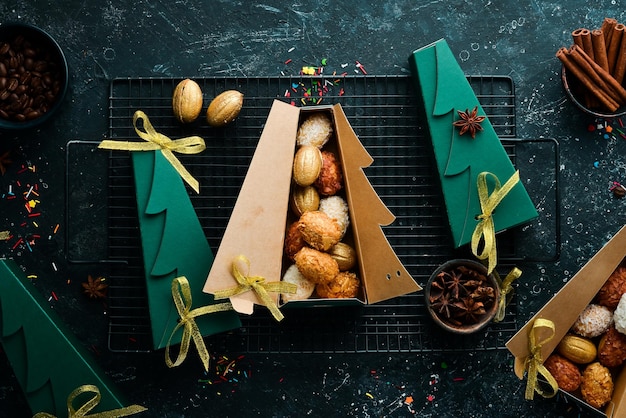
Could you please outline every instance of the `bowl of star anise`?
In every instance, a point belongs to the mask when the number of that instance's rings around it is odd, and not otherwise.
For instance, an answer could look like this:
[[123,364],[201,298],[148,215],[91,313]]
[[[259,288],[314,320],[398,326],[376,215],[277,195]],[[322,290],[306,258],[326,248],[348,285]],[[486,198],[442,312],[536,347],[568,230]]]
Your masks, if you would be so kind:
[[497,312],[500,293],[500,288],[496,279],[492,274],[487,274],[487,268],[482,264],[473,260],[455,259],[445,263],[435,270],[431,276],[425,288],[426,305],[434,322],[444,329],[457,334],[468,334],[473,333],[485,327],[493,319]]

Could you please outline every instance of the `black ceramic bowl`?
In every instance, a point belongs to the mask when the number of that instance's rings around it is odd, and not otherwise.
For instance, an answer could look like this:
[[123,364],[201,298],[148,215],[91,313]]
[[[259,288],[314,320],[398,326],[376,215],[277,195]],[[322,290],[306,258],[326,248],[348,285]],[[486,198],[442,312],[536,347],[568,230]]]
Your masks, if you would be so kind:
[[[432,274],[424,289],[425,300],[426,306],[430,315],[434,322],[442,328],[453,333],[460,334],[470,334],[479,331],[492,321],[496,314],[498,309],[498,301],[500,297],[500,288],[498,283],[493,274],[487,274],[487,268],[482,264],[472,260],[464,259],[455,259],[447,262],[438,267]],[[475,271],[486,278],[486,282],[494,289],[494,299],[492,304],[488,306],[485,313],[480,315],[477,322],[470,324],[459,324],[446,319],[445,315],[439,314],[433,303],[431,296],[437,290],[433,288],[433,282],[440,273],[455,271],[460,266],[462,266]],[[451,312],[455,309],[451,307]]]
[[61,106],[67,90],[68,82],[68,67],[64,53],[56,41],[44,31],[27,23],[0,23],[0,130],[21,130],[35,127],[50,119]]
[[584,95],[584,89],[578,79],[567,72],[566,68],[562,65],[561,76],[562,83],[567,96],[575,105],[577,107],[584,112],[595,117],[608,118],[614,118],[626,115],[626,105],[619,108],[614,112],[610,112],[602,109],[590,108],[585,104]]

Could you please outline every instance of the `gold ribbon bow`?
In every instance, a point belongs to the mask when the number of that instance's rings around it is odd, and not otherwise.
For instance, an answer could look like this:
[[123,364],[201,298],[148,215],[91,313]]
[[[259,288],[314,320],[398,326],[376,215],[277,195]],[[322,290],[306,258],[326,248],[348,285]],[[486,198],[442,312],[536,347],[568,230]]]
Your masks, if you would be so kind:
[[[208,369],[210,357],[199,328],[194,318],[203,315],[232,309],[232,304],[228,302],[200,307],[192,310],[192,298],[189,283],[185,276],[181,276],[173,280],[171,285],[172,295],[175,305],[180,317],[180,320],[172,332],[165,349],[165,360],[168,367],[170,368],[178,366],[183,363],[187,355],[191,340],[193,340],[206,372]],[[171,360],[169,352],[172,339],[177,330],[183,326],[183,332],[179,352],[175,361]]]
[[[519,171],[516,171],[502,187],[500,181],[493,173],[483,172],[478,175],[477,182],[477,186],[480,204],[482,212],[477,218],[479,221],[473,233],[471,240],[471,249],[473,254],[480,260],[488,259],[488,274],[492,272],[497,263],[497,258],[495,228],[492,216],[493,212],[502,200],[519,181]],[[493,191],[490,195],[487,184],[487,176],[493,177],[495,182],[495,186]],[[477,251],[481,240],[484,244],[481,252]]]
[[[525,398],[532,401],[535,392],[546,398],[554,397],[558,390],[558,385],[555,379],[543,364],[541,351],[543,345],[551,340],[555,334],[555,327],[552,321],[538,317],[534,322],[529,334],[529,346],[530,354],[525,360],[524,367],[527,371],[527,384],[525,392]],[[551,392],[547,392],[539,386],[537,379],[538,375],[542,375],[550,386]],[[536,332],[543,328],[549,330],[551,334],[542,340],[537,341]]]
[[[183,154],[198,154],[206,149],[204,140],[198,136],[194,136],[173,140],[155,130],[148,117],[143,111],[137,110],[133,116],[133,126],[138,136],[148,143],[110,140],[103,140],[97,148],[113,150],[140,151],[149,151],[160,150],[163,155],[180,175],[192,188],[197,193],[199,193],[199,183],[186,169],[173,153],[172,151]],[[143,123],[144,132],[140,130],[136,124],[140,119]]]
[[[98,405],[101,399],[100,391],[96,385],[82,385],[70,393],[67,399],[68,418],[79,418],[83,417],[94,418],[114,418],[130,416],[147,410],[145,407],[138,405],[133,405],[126,407],[92,414],[88,414],[92,409]],[[83,393],[90,393],[94,395],[76,410],[73,405],[74,400]],[[39,412],[32,417],[35,418],[56,418],[55,416],[45,412]]]
[[[268,292],[289,293],[296,293],[297,287],[295,284],[283,282],[265,282],[265,278],[260,276],[249,276],[250,262],[245,256],[240,255],[232,262],[232,273],[238,284],[237,286],[213,292],[216,300],[223,299],[253,290],[262,302],[270,311],[277,321],[281,321],[284,317],[270,296]],[[241,271],[238,266],[240,262],[246,265],[247,269],[245,276]]]
[[517,279],[521,276],[522,272],[518,267],[514,267],[507,275],[503,281],[501,281],[499,275],[495,274],[495,278],[496,277],[500,285],[500,297],[498,303],[498,309],[495,317],[494,318],[494,322],[500,322],[504,319],[506,312],[506,307],[508,295],[513,291],[512,282]]

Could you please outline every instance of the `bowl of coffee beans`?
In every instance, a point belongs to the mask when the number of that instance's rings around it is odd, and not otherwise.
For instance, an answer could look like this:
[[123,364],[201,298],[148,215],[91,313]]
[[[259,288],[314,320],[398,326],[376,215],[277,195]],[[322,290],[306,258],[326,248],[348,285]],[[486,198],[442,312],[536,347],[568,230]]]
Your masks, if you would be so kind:
[[68,81],[68,67],[63,51],[55,40],[43,30],[25,23],[0,23],[0,130],[18,130],[32,128],[39,125],[49,119],[61,105],[67,89]]

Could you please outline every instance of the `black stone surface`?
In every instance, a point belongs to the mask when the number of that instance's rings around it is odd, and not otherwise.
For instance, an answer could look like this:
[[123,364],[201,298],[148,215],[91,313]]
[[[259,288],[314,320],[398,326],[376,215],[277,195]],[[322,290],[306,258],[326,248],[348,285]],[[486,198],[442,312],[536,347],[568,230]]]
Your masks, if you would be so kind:
[[[48,31],[61,45],[69,60],[71,85],[64,106],[52,122],[30,133],[0,133],[0,153],[11,148],[21,154],[0,182],[3,186],[18,175],[20,161],[37,165],[34,179],[47,185],[47,196],[42,202],[41,228],[65,227],[65,153],[68,140],[101,141],[107,134],[109,82],[116,77],[147,77],[274,76],[297,73],[302,65],[317,65],[324,57],[341,72],[340,64],[347,63],[346,72],[356,72],[355,61],[361,62],[369,74],[408,74],[407,57],[413,50],[440,38],[446,38],[467,75],[504,74],[515,80],[519,138],[556,138],[561,146],[561,255],[558,261],[526,265],[518,287],[518,322],[523,324],[623,225],[626,201],[615,199],[609,191],[610,182],[625,180],[626,141],[618,135],[607,139],[586,129],[592,121],[566,100],[559,78],[560,64],[553,55],[559,47],[571,45],[570,32],[579,27],[599,27],[605,16],[624,22],[626,13],[618,2],[530,1],[503,2],[445,1],[267,2],[164,0],[126,2],[117,0],[94,2],[61,0],[57,1],[6,1],[0,4],[1,20],[30,22]],[[48,296],[53,289],[58,298],[52,305],[131,401],[148,407],[150,417],[258,416],[271,417],[324,416],[385,417],[498,417],[591,416],[563,399],[524,401],[524,384],[512,372],[513,357],[506,350],[454,353],[370,354],[274,354],[217,353],[237,359],[237,367],[248,375],[235,381],[209,385],[193,355],[177,370],[166,369],[161,353],[110,353],[106,347],[107,320],[104,306],[83,299],[76,278],[86,276],[87,267],[65,263],[65,244],[61,233],[33,251],[14,252],[2,245],[0,255],[15,259],[27,273],[39,276],[35,284]],[[25,417],[31,414],[4,358],[0,362],[0,417]],[[2,205],[0,230],[15,221],[15,209]],[[96,232],[87,245],[102,246],[106,239]],[[84,193],[97,194],[104,185],[92,184]],[[409,395],[414,400],[410,406],[403,403]]]

